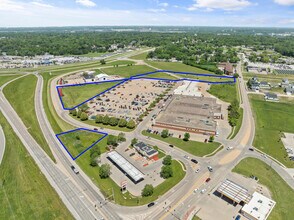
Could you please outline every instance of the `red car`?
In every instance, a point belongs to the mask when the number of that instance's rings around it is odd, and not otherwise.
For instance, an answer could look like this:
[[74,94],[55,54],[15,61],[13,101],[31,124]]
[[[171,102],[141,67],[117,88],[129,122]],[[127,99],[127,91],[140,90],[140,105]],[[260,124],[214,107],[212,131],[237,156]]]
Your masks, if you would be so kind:
[[207,184],[211,179],[212,178],[207,178],[206,181]]

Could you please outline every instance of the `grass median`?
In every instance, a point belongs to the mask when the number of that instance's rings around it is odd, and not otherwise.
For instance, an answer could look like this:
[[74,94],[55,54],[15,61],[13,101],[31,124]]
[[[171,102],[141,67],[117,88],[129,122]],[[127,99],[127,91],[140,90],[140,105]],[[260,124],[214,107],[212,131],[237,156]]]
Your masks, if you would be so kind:
[[67,209],[55,191],[48,182],[45,177],[40,171],[38,167],[27,151],[2,114],[0,112],[0,123],[4,131],[6,139],[6,147],[4,157],[0,169],[0,219],[61,219],[73,219],[73,217]]
[[27,128],[29,132],[37,142],[44,150],[51,159],[55,162],[55,159],[47,142],[44,137],[42,132],[36,115],[34,102],[35,96],[35,92],[37,81],[36,76],[32,75],[27,76],[23,77],[12,82],[5,87],[3,91],[5,96],[20,117]]
[[263,162],[257,159],[253,158],[246,158],[241,161],[233,170],[233,172],[238,173],[247,177],[249,177],[252,175],[259,177],[259,183],[267,187],[270,191],[272,195],[272,200],[276,201],[276,205],[273,210],[268,219],[269,220],[273,220],[294,219],[293,205],[294,203],[294,190],[288,186],[288,184],[280,177],[278,173],[269,166]]
[[13,75],[7,76],[9,75],[3,76],[0,75],[0,86],[1,86],[6,83],[20,76],[22,75]]
[[200,157],[210,154],[216,150],[220,145],[220,143],[215,142],[209,143],[205,143],[189,140],[191,141],[185,141],[181,139],[173,137],[162,138],[160,135],[148,133],[147,131],[143,131],[142,133],[143,135],[151,137],[175,146],[193,155]]

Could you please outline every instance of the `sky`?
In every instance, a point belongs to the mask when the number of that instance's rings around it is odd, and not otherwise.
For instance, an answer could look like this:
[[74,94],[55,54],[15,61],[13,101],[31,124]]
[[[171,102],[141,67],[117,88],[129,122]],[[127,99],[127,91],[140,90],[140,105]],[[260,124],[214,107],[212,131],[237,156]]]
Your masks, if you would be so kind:
[[34,27],[57,26],[85,26],[120,25],[126,26],[131,25],[178,26],[235,26],[258,27],[294,27],[294,0],[161,0],[60,0],[0,0],[0,27]]

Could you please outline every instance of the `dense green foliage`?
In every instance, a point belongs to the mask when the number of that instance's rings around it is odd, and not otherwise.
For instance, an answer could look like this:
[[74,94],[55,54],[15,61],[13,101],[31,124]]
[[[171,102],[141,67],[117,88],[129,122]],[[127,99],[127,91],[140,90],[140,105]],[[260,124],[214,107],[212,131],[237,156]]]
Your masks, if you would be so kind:
[[154,189],[153,185],[149,184],[146,184],[142,190],[141,196],[142,194],[143,197],[147,197],[152,195],[154,191]]
[[[155,52],[148,55],[150,57],[156,57],[162,59],[169,59],[174,57],[180,60],[192,60],[201,63],[209,61],[212,62],[225,61],[229,60],[233,62],[237,61],[236,51],[231,47],[241,45],[254,47],[256,50],[263,49],[272,49],[284,55],[294,56],[293,37],[278,37],[266,35],[262,36],[256,36],[254,31],[249,29],[241,29],[228,35],[216,34],[219,31],[224,31],[217,28],[180,28],[178,29],[185,29],[183,33],[172,33],[156,32],[143,33],[137,32],[100,32],[80,31],[66,32],[61,29],[36,30],[31,32],[24,30],[16,32],[2,32],[0,35],[1,39],[0,44],[0,52],[5,52],[10,55],[32,56],[38,54],[44,54],[47,52],[54,55],[64,55],[68,54],[79,55],[91,53],[111,52],[114,48],[110,46],[115,44],[117,48],[124,48],[127,46],[140,46],[159,47]],[[266,32],[266,29],[260,29],[259,32]],[[270,30],[274,32],[277,30]]]

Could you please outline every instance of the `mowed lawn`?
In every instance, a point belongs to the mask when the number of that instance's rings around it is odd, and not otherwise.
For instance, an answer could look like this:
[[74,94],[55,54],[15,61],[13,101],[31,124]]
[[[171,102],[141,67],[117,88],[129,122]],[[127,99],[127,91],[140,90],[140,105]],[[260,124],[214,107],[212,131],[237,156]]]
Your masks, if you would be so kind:
[[89,147],[94,143],[104,136],[104,135],[94,132],[82,130],[77,130],[68,133],[59,135],[58,137],[62,142],[67,149],[71,154],[74,157],[78,156],[81,153]]
[[3,90],[5,96],[20,117],[28,129],[30,133],[37,142],[51,158],[53,160],[55,160],[50,148],[42,133],[36,114],[35,109],[34,99],[37,80],[36,76],[32,75],[27,76],[23,77],[12,82],[6,86]]
[[145,52],[134,56],[131,56],[130,59],[139,60],[145,60],[146,59],[149,52]]
[[220,145],[221,144],[216,142],[210,143],[205,143],[189,140],[191,141],[185,141],[181,139],[173,137],[162,138],[160,135],[153,134],[146,132],[148,131],[143,131],[142,134],[146,136],[160,140],[169,144],[171,144],[189,153],[199,157],[202,157],[206,155],[210,154],[216,150]]
[[293,209],[294,199],[294,190],[280,177],[278,173],[269,166],[263,162],[257,159],[253,158],[246,158],[241,161],[232,171],[248,177],[252,175],[259,177],[259,183],[267,187],[271,191],[272,199],[277,203],[273,210],[268,219],[269,220],[289,220],[294,219],[294,213]]
[[281,140],[282,133],[285,132],[290,133],[294,133],[294,103],[280,103],[270,102],[264,101],[262,96],[251,95],[250,98],[251,103],[254,114],[256,129],[256,131],[253,145],[257,148],[268,154],[272,156],[288,167],[294,167],[294,161],[290,161],[288,157],[285,149]]
[[211,85],[209,90],[208,92],[221,100],[226,102],[231,103],[235,100],[238,100],[237,88],[236,84],[220,84],[214,85],[216,84],[212,85]]
[[62,87],[62,95],[63,93],[62,100],[65,108],[72,108],[78,105],[96,95],[118,84],[123,81],[119,81],[115,82],[105,82],[97,84],[85,84],[76,86],[72,86]]
[[149,64],[157,68],[164,70],[179,71],[184,72],[201,73],[212,73],[209,71],[205,70],[195,67],[190,66],[182,63],[164,62],[148,61],[146,62]]
[[74,219],[55,191],[48,182],[35,163],[19,139],[2,114],[0,112],[0,123],[4,131],[6,139],[6,147],[4,157],[0,169],[0,219],[49,219],[47,220],[54,219]]
[[7,76],[9,75],[3,76],[0,75],[0,86],[1,86],[6,83],[20,76],[22,75],[15,75]]
[[174,76],[163,72],[157,72],[155,73],[150,74],[146,75],[137,77],[139,78],[143,77],[150,78],[154,78],[167,79],[174,80],[179,79]]
[[126,78],[139,74],[141,74],[149,72],[154,71],[154,69],[145,65],[135,65],[133,66],[124,66],[120,67],[104,68],[103,71],[104,72],[107,74],[112,75],[118,75],[122,77]]

